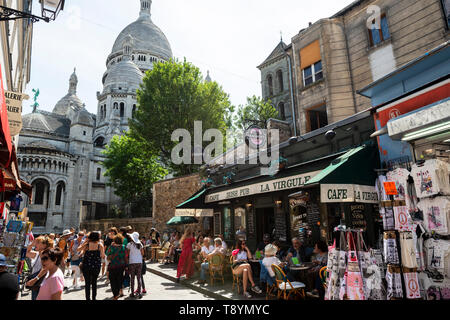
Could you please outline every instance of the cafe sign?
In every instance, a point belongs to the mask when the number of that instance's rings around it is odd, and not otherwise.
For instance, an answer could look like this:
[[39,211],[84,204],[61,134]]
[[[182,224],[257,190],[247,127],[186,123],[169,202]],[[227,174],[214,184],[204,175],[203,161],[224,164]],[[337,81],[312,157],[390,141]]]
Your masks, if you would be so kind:
[[253,195],[258,194],[274,192],[297,188],[304,186],[305,184],[321,171],[316,171],[314,172],[306,173],[274,180],[267,181],[228,190],[221,192],[211,194],[206,196],[205,202],[208,203],[221,201],[231,199]]
[[346,202],[351,203],[355,202],[360,203],[378,203],[378,194],[376,191],[375,187],[370,186],[347,184],[321,184],[321,203],[335,203]]
[[5,91],[5,97],[8,115],[9,124],[10,130],[10,135],[15,136],[19,134],[22,128],[22,100],[26,100],[30,97],[25,94],[18,93],[7,91]]

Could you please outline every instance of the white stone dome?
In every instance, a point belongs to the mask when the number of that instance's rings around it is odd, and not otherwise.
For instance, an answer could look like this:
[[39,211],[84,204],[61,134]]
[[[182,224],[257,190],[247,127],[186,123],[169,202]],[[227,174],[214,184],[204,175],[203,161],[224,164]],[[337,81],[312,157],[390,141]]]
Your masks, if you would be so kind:
[[[134,41],[133,52],[147,53],[167,61],[172,57],[172,50],[167,38],[161,30],[151,20],[151,0],[141,0],[141,9],[140,16],[137,21],[134,22],[127,26],[118,36],[114,44],[110,57],[121,53],[127,36],[133,37]],[[108,63],[110,59],[108,58]]]
[[135,63],[128,59],[125,59],[118,63],[113,65],[109,70],[105,80],[104,87],[104,93],[109,92],[113,90],[130,91],[130,90],[135,91],[139,88],[144,76],[143,74]]
[[70,77],[69,84],[69,90],[67,94],[61,99],[57,102],[52,112],[59,115],[68,116],[73,112],[77,112],[84,108],[84,103],[77,97],[76,93],[78,81],[76,74],[76,69]]

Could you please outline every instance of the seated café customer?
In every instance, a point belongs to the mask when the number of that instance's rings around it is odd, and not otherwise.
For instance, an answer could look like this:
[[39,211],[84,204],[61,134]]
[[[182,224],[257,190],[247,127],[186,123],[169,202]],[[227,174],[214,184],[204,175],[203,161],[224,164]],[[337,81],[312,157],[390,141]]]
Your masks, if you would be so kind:
[[284,263],[280,261],[276,255],[278,248],[272,244],[268,244],[265,248],[264,253],[264,258],[261,262],[264,267],[262,269],[261,267],[260,278],[260,282],[267,283],[268,285],[272,285],[275,281],[275,274],[272,269],[272,265],[274,264],[278,266],[282,267]]
[[[294,264],[293,258],[297,258],[299,264],[306,263],[304,262],[309,262],[310,258],[310,254],[308,249],[304,246],[298,238],[292,238],[292,247],[290,247],[287,254],[285,258],[285,262],[287,262],[290,266]],[[291,282],[300,280],[301,272],[299,271],[289,270],[287,273],[287,277]]]
[[269,234],[264,234],[263,237],[263,241],[257,244],[256,251],[264,252],[265,248],[270,242],[271,239]]
[[319,273],[320,269],[327,265],[328,255],[328,246],[323,240],[319,240],[315,245],[313,253],[312,262],[314,263],[314,267],[309,270],[308,275],[308,280],[311,288],[312,287],[311,283],[315,284],[314,285],[314,289],[310,292],[314,295],[320,294],[320,296],[323,296],[324,292],[322,284],[320,278]]
[[221,238],[222,243],[222,247],[226,250],[228,249],[227,245],[224,239],[224,237],[221,233],[219,236],[220,240]]
[[232,252],[233,262],[232,268],[233,270],[233,274],[238,275],[238,276],[242,275],[243,281],[243,287],[244,295],[247,299],[253,297],[247,292],[248,280],[252,286],[251,290],[259,295],[263,291],[254,283],[252,273],[252,269],[249,263],[248,264],[248,259],[251,259],[252,257],[251,253],[244,240],[238,240],[236,245],[236,249]]
[[204,284],[206,281],[206,273],[209,269],[209,259],[213,256],[218,254],[222,255],[226,255],[226,251],[222,246],[222,241],[220,238],[216,238],[214,241],[215,246],[213,250],[210,251],[205,257],[205,259],[201,266],[200,280],[197,282],[200,284]]

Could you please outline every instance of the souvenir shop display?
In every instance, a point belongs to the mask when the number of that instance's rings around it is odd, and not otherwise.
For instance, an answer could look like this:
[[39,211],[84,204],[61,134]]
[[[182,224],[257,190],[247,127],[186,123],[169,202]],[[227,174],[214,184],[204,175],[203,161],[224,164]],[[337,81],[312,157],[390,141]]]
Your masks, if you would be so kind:
[[378,177],[375,187],[378,193],[380,213],[383,220],[383,261],[386,266],[385,281],[387,288],[386,299],[449,299],[450,283],[450,178],[450,165],[444,161],[433,159],[412,164],[408,162],[398,163],[387,169],[377,169]]

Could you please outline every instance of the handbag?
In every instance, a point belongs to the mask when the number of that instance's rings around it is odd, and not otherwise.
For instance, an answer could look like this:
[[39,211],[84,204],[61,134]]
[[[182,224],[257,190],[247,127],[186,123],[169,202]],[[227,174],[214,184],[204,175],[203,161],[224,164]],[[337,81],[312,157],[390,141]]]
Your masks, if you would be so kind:
[[125,271],[125,274],[123,280],[123,287],[126,288],[130,287],[130,275],[128,271]]
[[[34,291],[39,290],[42,283],[45,277],[42,277],[31,286],[26,285],[26,289]],[[25,283],[26,283],[31,280],[37,277],[41,270],[38,271],[30,275],[25,278]]]
[[347,285],[346,283],[347,296],[349,300],[366,300],[364,292],[364,287],[363,280],[357,254],[356,247],[353,236],[350,231],[348,234],[348,247],[349,245],[347,268]]
[[[334,253],[332,253],[332,264],[327,286],[327,293],[326,295],[328,300],[336,300],[343,299],[345,294],[346,272],[346,242],[345,237],[343,231],[340,234],[340,239],[339,250],[336,246],[334,241]],[[342,291],[342,297],[340,294]]]

